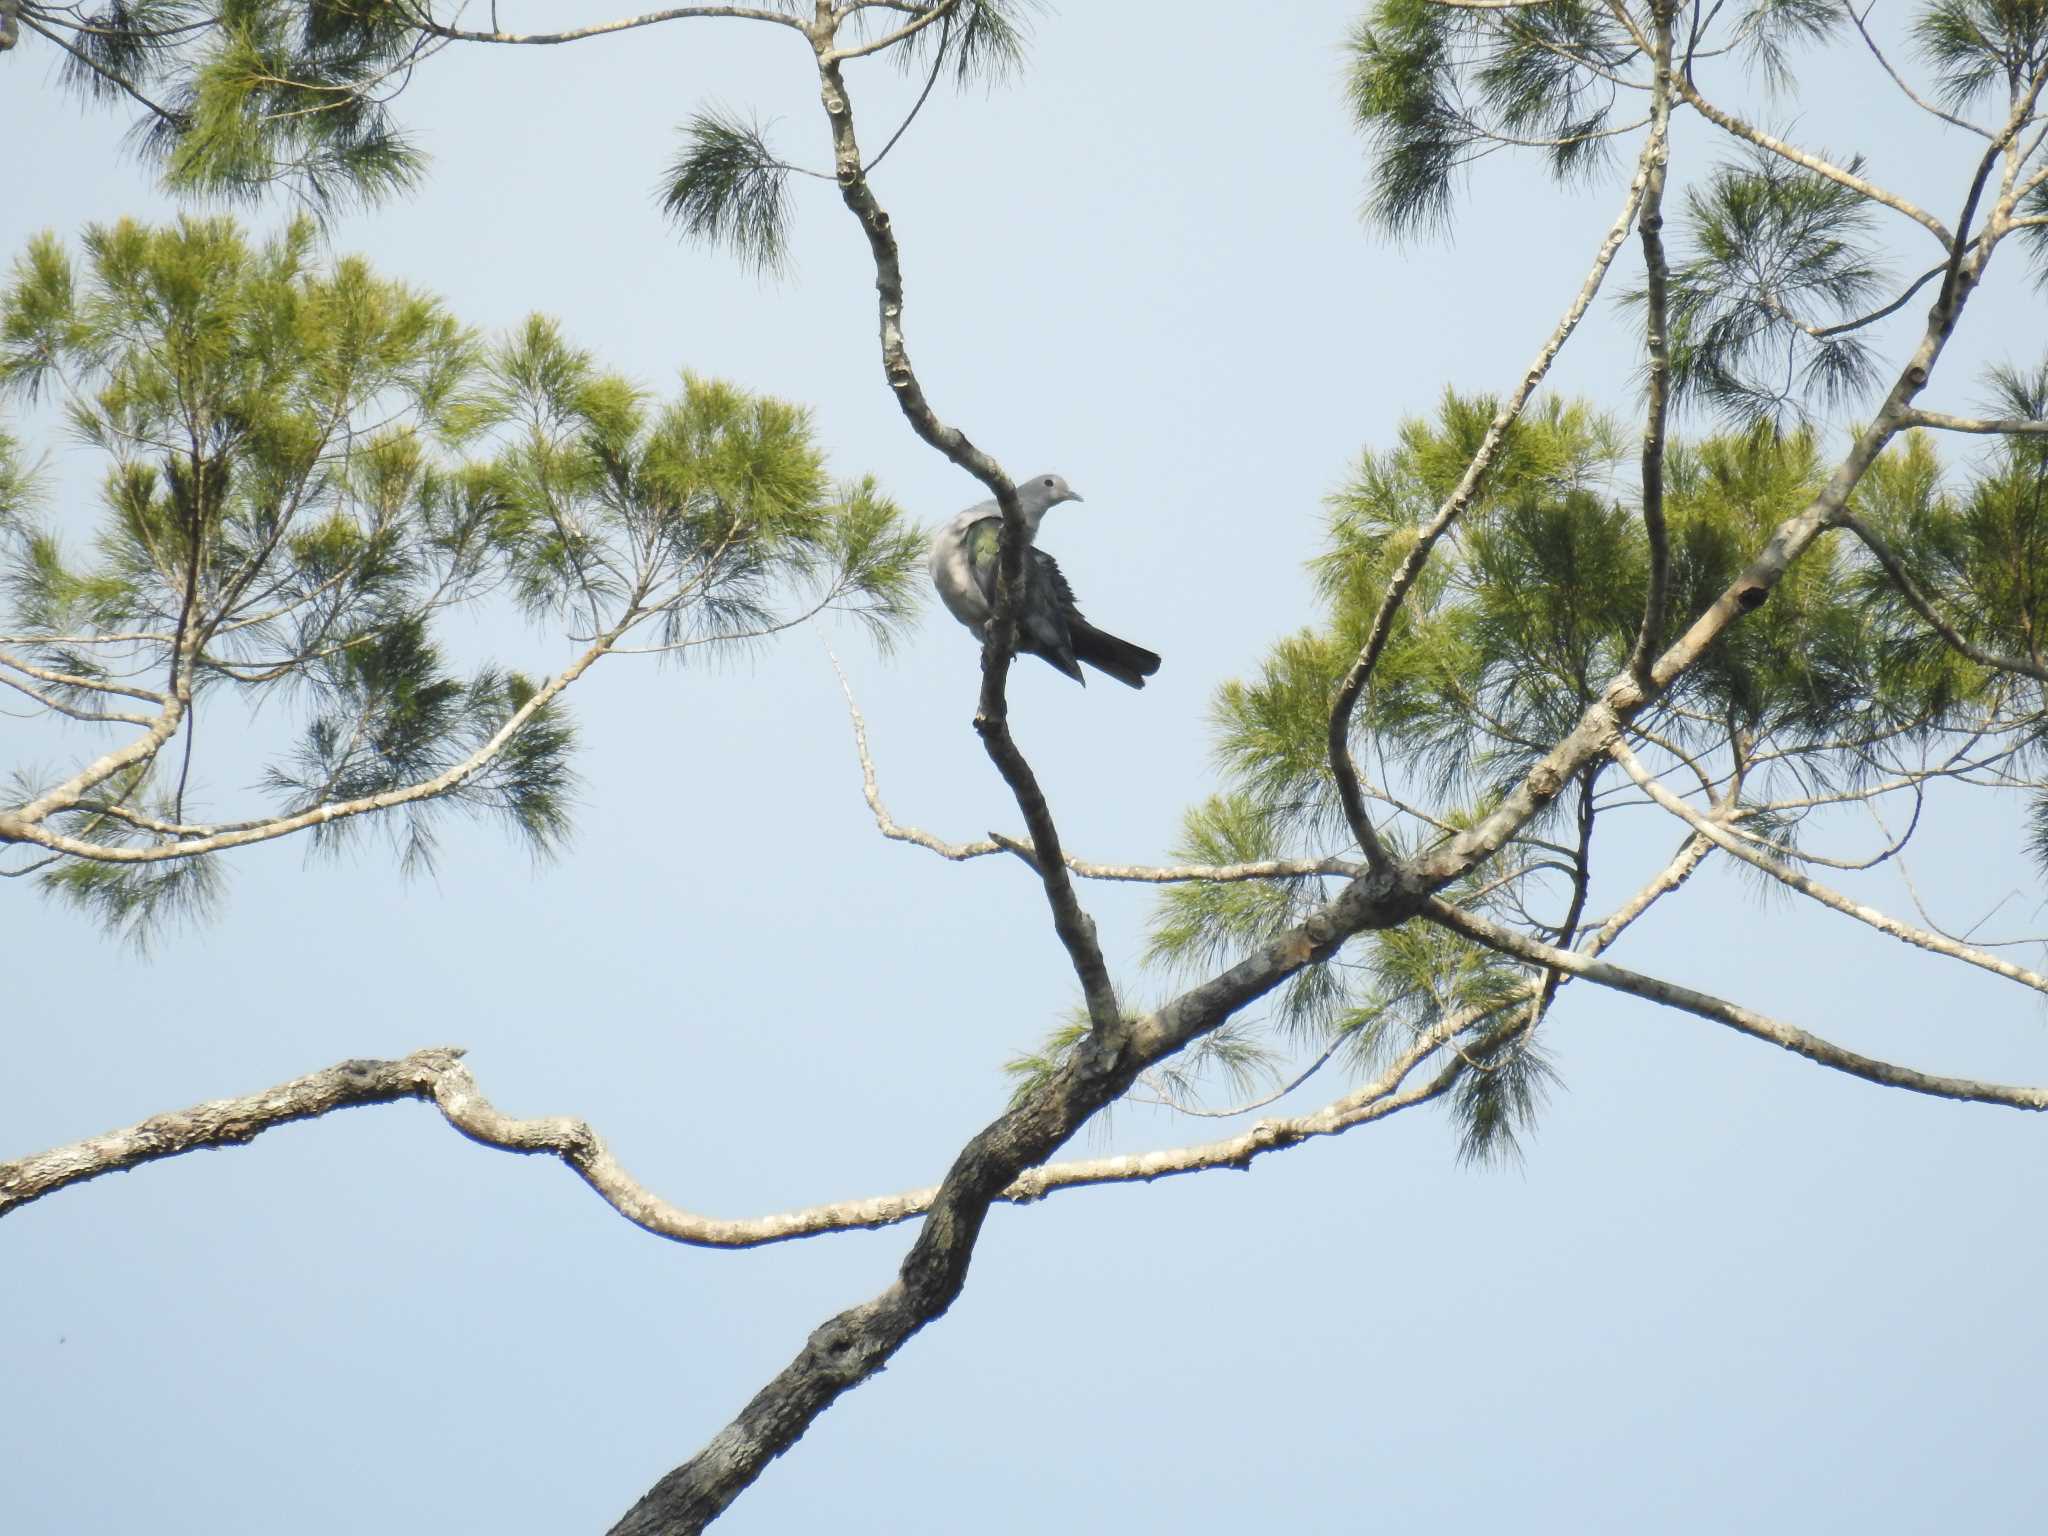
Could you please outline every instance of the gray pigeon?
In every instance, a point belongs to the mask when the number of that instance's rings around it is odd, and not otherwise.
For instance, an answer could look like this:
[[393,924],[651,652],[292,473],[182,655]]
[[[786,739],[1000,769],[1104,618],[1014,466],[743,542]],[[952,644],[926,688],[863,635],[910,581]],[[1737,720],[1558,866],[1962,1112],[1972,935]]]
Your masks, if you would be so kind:
[[[1085,662],[1136,689],[1162,664],[1159,655],[1093,627],[1079,612],[1072,591],[1052,556],[1034,547],[1026,552],[1024,592],[1018,609],[1017,650],[1036,655],[1085,686],[1079,663]],[[1002,521],[997,503],[990,499],[970,507],[945,524],[932,543],[930,566],[934,583],[947,609],[980,640],[993,608]],[[1056,504],[1083,499],[1058,475],[1040,475],[1019,484],[1018,496],[1028,535],[1034,540],[1043,515]]]

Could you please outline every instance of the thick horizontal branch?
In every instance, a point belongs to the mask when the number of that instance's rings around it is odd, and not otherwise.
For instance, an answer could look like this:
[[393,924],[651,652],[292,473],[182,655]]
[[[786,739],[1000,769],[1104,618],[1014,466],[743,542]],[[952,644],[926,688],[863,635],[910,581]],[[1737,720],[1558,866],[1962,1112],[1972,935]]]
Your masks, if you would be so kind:
[[744,1248],[827,1232],[888,1225],[921,1215],[937,1192],[932,1189],[833,1204],[750,1220],[720,1220],[686,1211],[650,1192],[627,1174],[586,1122],[568,1117],[518,1119],[503,1114],[484,1095],[461,1060],[461,1048],[428,1048],[397,1060],[351,1060],[244,1097],[212,1101],[150,1118],[137,1125],[0,1165],[0,1215],[68,1186],[199,1150],[244,1145],[268,1130],[345,1109],[414,1099],[434,1101],[450,1125],[477,1143],[504,1151],[558,1156],[620,1214],[654,1235],[699,1247]]
[[247,1096],[203,1102],[188,1109],[158,1115],[121,1130],[0,1165],[0,1215],[65,1187],[200,1149],[243,1145],[265,1131],[346,1108],[431,1097],[443,1073],[456,1068],[462,1052],[456,1048],[431,1048],[397,1060],[351,1060]]
[[[436,1047],[395,1060],[353,1059],[243,1097],[209,1101],[116,1131],[0,1165],[0,1216],[64,1188],[196,1151],[246,1145],[265,1132],[341,1110],[411,1100],[432,1100],[452,1127],[479,1145],[513,1153],[557,1156],[619,1214],[652,1235],[690,1246],[737,1250],[830,1233],[883,1227],[922,1217],[940,1194],[936,1186],[741,1219],[710,1218],[675,1205],[631,1178],[586,1121],[564,1116],[522,1119],[503,1114],[483,1093],[455,1047]],[[1393,1097],[1409,1074],[1470,1021],[1442,1024],[1413,1043],[1380,1077],[1313,1113],[1264,1122],[1235,1137],[1181,1149],[1048,1165],[1025,1171],[995,1197],[1004,1203],[1030,1204],[1057,1190],[1245,1166],[1256,1156],[1352,1128],[1438,1095],[1449,1082]]]
[[2017,418],[1969,418],[1917,408],[1907,414],[1905,425],[1980,435],[2035,435],[2048,434],[2048,420]]

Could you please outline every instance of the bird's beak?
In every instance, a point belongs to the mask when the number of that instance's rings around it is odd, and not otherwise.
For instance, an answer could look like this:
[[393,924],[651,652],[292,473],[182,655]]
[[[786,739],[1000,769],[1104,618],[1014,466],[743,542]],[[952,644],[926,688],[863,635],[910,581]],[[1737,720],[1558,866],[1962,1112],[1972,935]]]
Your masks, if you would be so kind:
[[1084,498],[1078,493],[1069,491],[1069,499],[1076,502],[1084,501]]

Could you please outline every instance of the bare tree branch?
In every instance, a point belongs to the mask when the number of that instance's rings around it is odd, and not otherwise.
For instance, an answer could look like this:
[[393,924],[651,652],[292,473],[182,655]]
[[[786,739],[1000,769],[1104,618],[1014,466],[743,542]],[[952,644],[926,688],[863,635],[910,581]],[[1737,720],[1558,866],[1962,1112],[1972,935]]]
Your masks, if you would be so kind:
[[1736,858],[1820,904],[1863,923],[1895,939],[1984,969],[2043,993],[2048,993],[2048,977],[1984,952],[1909,925],[1848,897],[1763,853],[1710,817],[1700,814],[1656,780],[1623,742],[1617,739],[1608,752],[1638,786],[1660,806]]
[[409,21],[423,32],[452,41],[512,45],[552,45],[576,42],[680,19],[719,18],[769,22],[804,32],[804,23],[788,12],[749,7],[721,5],[677,7],[556,32],[520,34],[497,31],[465,30],[434,22],[424,7],[406,6]]
[[1422,913],[1426,918],[1499,952],[1539,964],[1552,965],[1579,978],[1723,1024],[1830,1068],[1880,1085],[1939,1097],[2037,1111],[2048,1110],[2048,1087],[2018,1087],[1929,1074],[1855,1053],[1813,1034],[1713,996],[1542,943],[1472,912],[1431,897]]
[[243,1145],[264,1131],[343,1108],[432,1097],[442,1073],[454,1068],[462,1052],[455,1048],[432,1048],[395,1061],[350,1060],[249,1096],[204,1102],[189,1109],[157,1115],[137,1125],[0,1165],[0,1215],[68,1186],[202,1148]]
[[1997,418],[1968,418],[1916,408],[1908,414],[1905,425],[1980,435],[2035,435],[2048,434],[2048,420]]
[[1915,204],[1813,154],[1762,131],[1707,101],[1683,71],[1674,73],[1673,82],[1685,102],[1723,130],[1919,223],[1947,248],[1953,248],[1956,240],[1945,224]]
[[822,62],[834,64],[875,54],[906,40],[928,26],[947,18],[957,10],[961,0],[942,0],[937,4],[918,13],[914,19],[902,27],[866,43],[843,49],[835,48],[822,56]]
[[1851,0],[1842,0],[1843,8],[1871,54],[1898,88],[1914,106],[1946,123],[1987,139],[1992,137],[1991,131],[1936,106],[1922,98],[1898,72],[1878,46],[1865,25],[1868,10],[1860,14]]
[[1669,393],[1668,272],[1662,238],[1662,201],[1668,165],[1672,67],[1672,0],[1658,0],[1651,11],[1654,31],[1652,121],[1638,221],[1646,272],[1645,330],[1647,359],[1645,418],[1641,455],[1641,509],[1649,563],[1641,625],[1626,664],[1631,676],[1646,684],[1649,662],[1662,642],[1669,572],[1669,546],[1663,508],[1663,466]]
[[[1360,873],[1359,865],[1343,859],[1254,861],[1230,865],[1190,865],[1156,866],[1096,863],[1065,854],[1067,867],[1081,878],[1145,883],[1218,882],[1322,876],[1350,878]],[[1018,855],[1037,868],[1036,852],[1028,842],[995,835],[970,843],[951,843],[923,830],[896,823],[881,799],[876,769],[870,753],[864,720],[836,654],[830,658],[847,704],[862,775],[864,797],[883,837],[925,848],[955,863],[1006,852]]]

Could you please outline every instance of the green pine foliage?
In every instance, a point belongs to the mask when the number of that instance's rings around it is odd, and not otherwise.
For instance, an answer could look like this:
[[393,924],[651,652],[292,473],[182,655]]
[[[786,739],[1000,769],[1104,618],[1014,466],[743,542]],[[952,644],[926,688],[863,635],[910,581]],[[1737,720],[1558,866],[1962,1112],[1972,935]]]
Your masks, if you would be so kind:
[[[133,142],[174,193],[248,203],[282,189],[318,216],[412,192],[421,183],[427,159],[398,119],[396,104],[421,69],[484,23],[462,9],[425,0],[104,0],[96,8],[22,0],[21,15],[33,42],[51,41],[60,84],[88,102],[137,112]],[[729,247],[766,270],[779,270],[786,258],[788,167],[770,151],[757,125],[726,112],[695,113],[683,128],[683,145],[661,182],[661,202],[686,235]],[[886,7],[847,9],[829,20],[828,47],[873,44],[932,17],[885,50],[901,69],[949,77],[957,88],[1001,85],[1021,68],[1037,0],[914,0]],[[808,29],[818,24],[812,7],[783,1],[772,7]]]
[[[577,669],[616,647],[671,653],[751,644],[822,613],[846,614],[884,643],[916,608],[923,539],[871,479],[834,479],[801,407],[690,375],[667,400],[601,367],[540,316],[494,346],[461,325],[438,300],[379,276],[354,257],[323,261],[307,220],[261,243],[221,218],[91,227],[74,250],[49,235],[33,240],[0,290],[0,391],[61,420],[103,463],[95,506],[52,518],[29,455],[15,435],[0,435],[0,677],[44,714],[54,743],[71,722],[92,736],[84,763],[141,736],[142,758],[59,794],[39,822],[82,846],[30,866],[46,888],[141,940],[165,917],[197,912],[219,889],[206,837],[318,809],[400,797],[390,805],[310,824],[315,846],[337,848],[375,826],[413,869],[431,862],[439,818],[461,811],[502,820],[539,856],[562,846],[575,796],[574,729],[560,695],[574,672],[534,678],[496,661],[462,662],[447,636],[456,613],[501,596],[570,633]],[[184,759],[198,715],[242,715],[276,695],[298,718],[294,741],[261,772],[268,805],[234,823],[200,823]],[[71,780],[79,765],[35,772],[6,805],[29,807]]]
[[[1673,402],[1707,408],[1731,423],[1802,421],[1814,405],[1829,411],[1864,397],[1876,380],[1876,363],[1865,333],[1841,328],[1875,305],[1887,278],[1873,256],[1875,209],[1860,194],[1758,150],[1742,162],[1722,166],[1685,195],[1682,235],[1691,250],[1670,272]],[[1861,157],[1850,157],[1844,165],[1852,175],[1864,170]]]
[[[1649,556],[1637,501],[1638,443],[1593,406],[1547,399],[1524,412],[1480,494],[1411,594],[1354,723],[1353,754],[1383,797],[1372,805],[1380,834],[1397,857],[1430,846],[1484,815],[1623,669],[1640,623]],[[1998,743],[2036,754],[2037,710],[2030,689],[1958,657],[1914,615],[1859,544],[1836,538],[1791,568],[1770,596],[1637,720],[1630,741],[1640,757],[1690,787],[1688,760],[1736,791],[1733,822],[1766,842],[1794,846],[1809,808],[1773,806],[1883,779],[1960,745]],[[1325,761],[1329,701],[1364,637],[1413,530],[1455,483],[1497,405],[1448,395],[1434,420],[1403,423],[1394,448],[1367,453],[1331,501],[1325,549],[1312,566],[1325,611],[1321,624],[1279,639],[1252,674],[1219,687],[1214,712],[1221,791],[1186,812],[1178,858],[1211,865],[1356,854]],[[1334,1058],[1368,1072],[1435,1029],[1461,1028],[1448,1103],[1470,1159],[1509,1157],[1555,1076],[1540,1049],[1541,977],[1438,927],[1417,923],[1354,937],[1330,964],[1306,968],[1276,995],[1260,1027],[1288,1053],[1334,1046]],[[2005,438],[1989,462],[1945,475],[1925,433],[1906,436],[1869,474],[1855,510],[1883,532],[1920,585],[1982,645],[2038,659],[2048,614],[2048,446],[2038,437]],[[1811,501],[1828,473],[1816,431],[1760,425],[1670,446],[1664,463],[1673,632],[1720,598],[1778,523]],[[1590,924],[1581,894],[1611,807],[1634,791],[1593,774],[1579,779],[1505,851],[1502,865],[1443,894],[1563,946],[1581,943]],[[1267,942],[1335,892],[1336,879],[1314,875],[1167,886],[1154,912],[1149,959],[1175,971],[1205,975]],[[2048,399],[2048,370],[1997,375],[2000,410],[2038,419]],[[2032,821],[2034,846],[2048,869],[2048,801]]]
[[1936,0],[1916,12],[1912,31],[1921,55],[1936,70],[1938,97],[1958,111],[1978,103],[2003,85],[2032,78],[2048,59],[2048,5],[2039,0]]
[[725,249],[765,274],[785,270],[792,204],[788,189],[789,167],[773,154],[760,123],[718,109],[696,113],[682,129],[683,144],[667,171],[659,193],[663,211],[686,238]]

